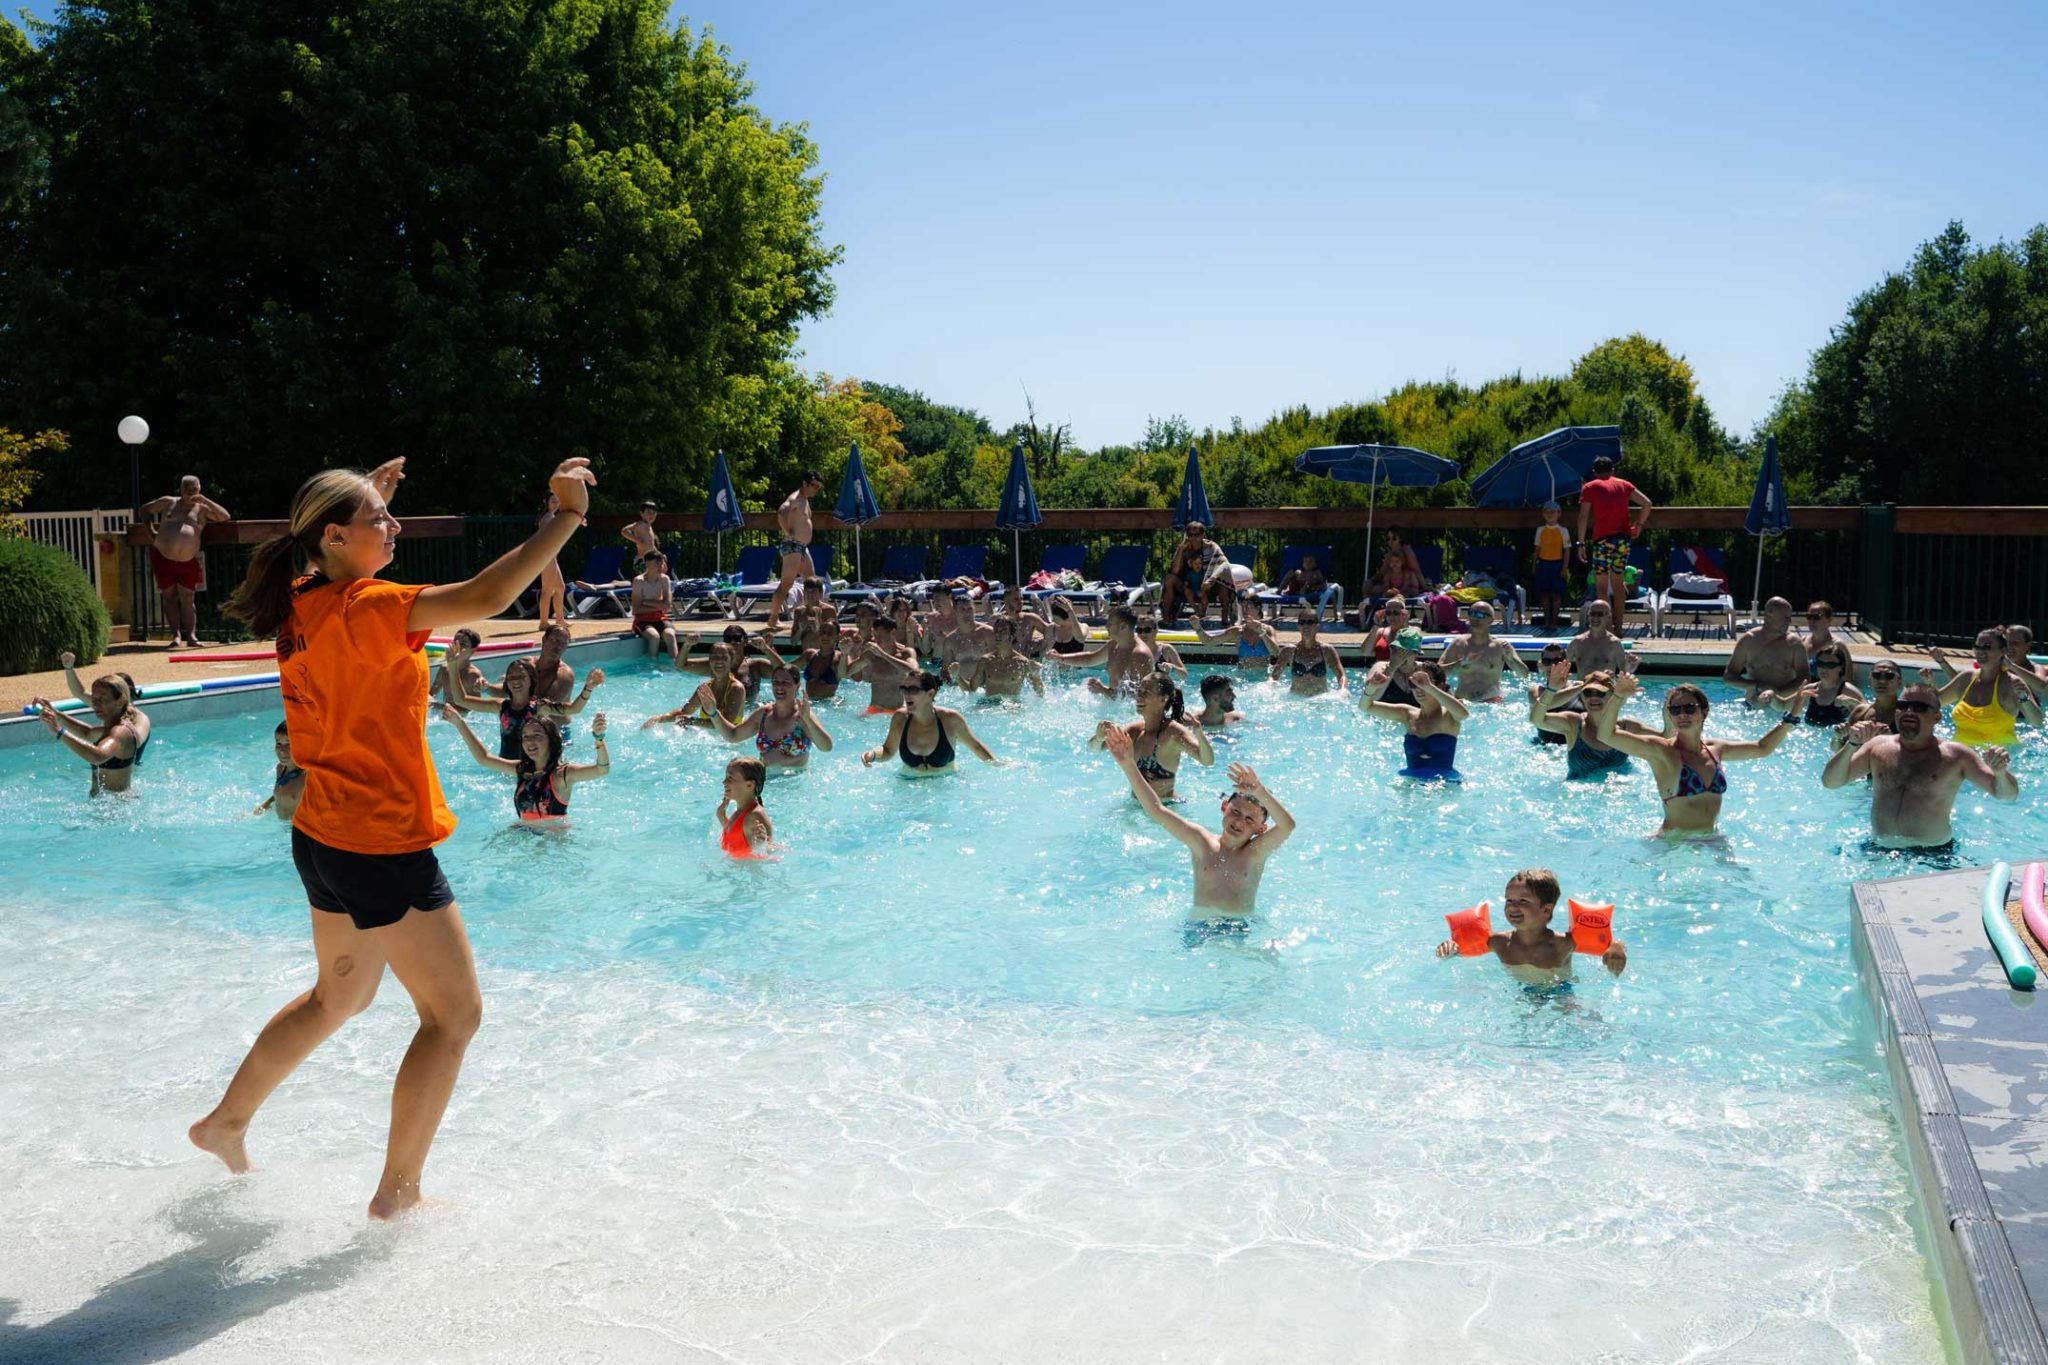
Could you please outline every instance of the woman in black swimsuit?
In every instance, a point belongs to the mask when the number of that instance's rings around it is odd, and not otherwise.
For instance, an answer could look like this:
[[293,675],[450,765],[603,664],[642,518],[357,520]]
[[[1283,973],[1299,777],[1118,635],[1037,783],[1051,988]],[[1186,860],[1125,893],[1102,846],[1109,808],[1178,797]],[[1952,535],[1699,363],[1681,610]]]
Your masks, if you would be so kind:
[[1804,713],[1806,723],[1817,726],[1838,726],[1846,723],[1854,709],[1866,700],[1862,692],[1850,679],[1848,650],[1839,643],[1829,643],[1814,653],[1813,659],[1818,679]]
[[462,710],[449,703],[441,707],[443,717],[455,724],[479,766],[515,777],[514,808],[521,822],[553,822],[567,817],[571,790],[578,783],[608,776],[609,756],[605,741],[606,717],[599,712],[591,729],[597,762],[590,764],[571,764],[563,762],[561,726],[551,717],[529,717],[518,732],[519,756],[516,761],[492,755],[465,722]]
[[447,701],[462,711],[497,711],[499,738],[497,754],[501,760],[516,761],[520,755],[520,733],[526,722],[543,711],[536,695],[536,673],[531,660],[521,657],[508,662],[500,684],[505,695],[500,699],[468,693],[457,677],[450,676],[451,694]]
[[135,704],[134,682],[124,673],[108,673],[95,680],[86,696],[96,723],[90,725],[55,708],[47,699],[37,697],[33,701],[46,728],[67,748],[92,767],[91,793],[129,791],[134,767],[142,760],[151,735],[151,723]]
[[1057,654],[1075,654],[1087,652],[1090,647],[1087,638],[1087,631],[1071,603],[1063,596],[1053,596],[1049,605],[1051,616],[1050,649]]
[[960,711],[934,706],[935,695],[943,680],[938,674],[924,670],[907,681],[902,688],[906,705],[893,715],[885,743],[862,754],[864,767],[900,755],[904,767],[913,775],[926,776],[954,767],[957,746],[967,748],[984,762],[996,762],[993,754],[982,744]]

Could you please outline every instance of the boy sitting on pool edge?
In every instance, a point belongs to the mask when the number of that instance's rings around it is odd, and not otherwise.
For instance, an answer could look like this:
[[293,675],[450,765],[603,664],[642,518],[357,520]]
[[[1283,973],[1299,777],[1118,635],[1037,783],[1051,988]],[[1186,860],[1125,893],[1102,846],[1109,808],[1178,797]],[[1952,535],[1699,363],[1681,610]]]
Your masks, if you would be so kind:
[[[1503,894],[1503,910],[1510,932],[1490,934],[1487,947],[1513,978],[1528,985],[1547,986],[1570,981],[1575,947],[1571,935],[1556,933],[1548,926],[1563,893],[1555,873],[1546,868],[1529,868],[1511,875]],[[1625,969],[1627,957],[1624,942],[1613,938],[1600,959],[1616,977]],[[1445,940],[1434,950],[1440,959],[1459,956],[1456,940]]]
[[1226,921],[1236,931],[1256,909],[1256,896],[1266,861],[1295,832],[1295,820],[1248,766],[1233,764],[1227,769],[1234,789],[1222,799],[1223,830],[1221,837],[1168,809],[1137,767],[1129,733],[1121,726],[1111,726],[1105,733],[1104,744],[1124,774],[1138,802],[1149,817],[1189,849],[1193,874],[1193,906],[1215,915],[1206,925]]

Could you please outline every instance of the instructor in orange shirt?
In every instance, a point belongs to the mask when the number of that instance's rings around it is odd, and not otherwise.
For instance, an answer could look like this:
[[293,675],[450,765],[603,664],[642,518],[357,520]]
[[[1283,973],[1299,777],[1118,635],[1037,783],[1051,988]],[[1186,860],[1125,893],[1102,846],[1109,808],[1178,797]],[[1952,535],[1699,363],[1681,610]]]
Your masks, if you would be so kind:
[[399,458],[368,473],[328,469],[305,481],[294,497],[287,530],[262,544],[224,611],[277,641],[281,690],[293,758],[306,771],[303,794],[293,820],[292,855],[310,903],[318,979],[267,1023],[213,1111],[190,1128],[190,1139],[238,1173],[251,1168],[243,1143],[249,1122],[276,1086],[328,1036],[371,1003],[387,964],[413,999],[421,1020],[395,1081],[386,1162],[368,1210],[372,1218],[390,1219],[420,1202],[421,1171],[481,1014],[480,989],[461,916],[433,849],[454,830],[425,740],[428,668],[423,649],[430,632],[492,616],[510,605],[557,555],[587,511],[594,478],[583,459],[563,461],[549,481],[560,508],[523,544],[465,583],[423,587],[385,582],[375,575],[391,562],[400,528],[387,506],[404,472]]

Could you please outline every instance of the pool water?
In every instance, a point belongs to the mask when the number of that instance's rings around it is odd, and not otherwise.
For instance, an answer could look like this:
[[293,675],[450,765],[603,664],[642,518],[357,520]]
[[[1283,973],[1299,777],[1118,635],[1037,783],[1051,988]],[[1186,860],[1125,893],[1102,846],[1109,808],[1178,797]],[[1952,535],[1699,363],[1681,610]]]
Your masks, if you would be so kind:
[[[1097,720],[1130,712],[1061,679],[1044,699],[965,708],[1001,763],[920,781],[858,759],[884,732],[857,686],[819,709],[838,746],[767,789],[783,856],[739,864],[717,854],[712,816],[729,747],[702,731],[636,729],[688,686],[634,663],[606,671],[613,772],[575,792],[570,828],[548,835],[511,827],[510,780],[477,768],[444,722],[429,734],[460,829],[441,852],[477,948],[487,1013],[427,1172],[434,1215],[379,1229],[360,1218],[380,1162],[390,1080],[413,1018],[396,983],[277,1092],[249,1136],[259,1173],[234,1182],[183,1143],[268,1015],[313,979],[304,906],[280,822],[248,813],[269,791],[272,713],[159,728],[134,799],[86,800],[83,768],[44,745],[0,754],[16,815],[0,837],[0,1159],[0,1359],[83,1359],[116,1340],[169,1343],[198,1359],[357,1359],[387,1355],[396,1339],[435,1359],[874,1360],[1224,1359],[1928,1361],[1942,1356],[1898,1135],[1849,956],[1846,883],[1922,865],[1865,848],[1868,793],[1820,787],[1826,732],[1801,730],[1768,761],[1732,765],[1720,841],[1664,844],[1647,772],[1565,784],[1561,749],[1531,744],[1522,706],[1479,709],[1460,743],[1461,787],[1399,781],[1400,732],[1338,697],[1309,701],[1251,682],[1213,771],[1182,762],[1183,812],[1215,829],[1225,761],[1251,763],[1301,824],[1266,870],[1254,934],[1187,948],[1188,855],[1141,815],[1109,759],[1084,748]],[[1528,994],[1489,960],[1435,960],[1446,911],[1498,896],[1508,873],[1530,863],[1556,868],[1568,894],[1614,900],[1631,963],[1619,982],[1585,958],[1568,997]],[[1966,789],[1956,811],[1962,862],[2040,842],[2041,818]],[[1759,734],[1766,720],[1721,704],[1710,734]],[[2015,759],[2024,792],[2044,766],[2032,748]]]

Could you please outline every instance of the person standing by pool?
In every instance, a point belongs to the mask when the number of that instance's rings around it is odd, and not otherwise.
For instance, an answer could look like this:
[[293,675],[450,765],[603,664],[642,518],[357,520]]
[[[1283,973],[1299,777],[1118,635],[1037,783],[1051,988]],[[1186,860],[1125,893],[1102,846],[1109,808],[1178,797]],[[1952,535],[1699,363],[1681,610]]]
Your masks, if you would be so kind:
[[[1757,741],[1707,740],[1702,732],[1711,703],[1702,689],[1691,683],[1673,684],[1663,700],[1668,733],[1658,734],[1619,725],[1619,704],[1587,711],[1599,743],[1646,760],[1656,778],[1665,813],[1658,834],[1712,834],[1727,786],[1726,763],[1765,758],[1782,743],[1812,695],[1812,685],[1801,686],[1789,697],[1788,708]],[[1615,676],[1612,687],[1617,703],[1624,704],[1642,685],[1632,674]]]
[[1461,609],[1469,633],[1451,641],[1438,660],[1446,673],[1457,672],[1456,695],[1465,702],[1496,702],[1502,700],[1502,674],[1509,670],[1525,678],[1531,671],[1520,659],[1513,645],[1494,639],[1491,634],[1496,618],[1492,604],[1477,601]]
[[[215,1109],[191,1127],[190,1140],[238,1173],[249,1169],[245,1131],[264,1100],[323,1040],[370,1003],[387,964],[410,993],[421,1020],[394,1084],[386,1161],[368,1210],[372,1218],[390,1218],[418,1205],[423,1167],[481,1013],[480,989],[458,905],[432,849],[454,830],[426,743],[427,665],[422,650],[429,632],[494,615],[515,601],[586,516],[593,477],[581,458],[562,461],[549,480],[564,511],[527,541],[464,583],[424,587],[385,582],[374,576],[391,561],[400,529],[387,504],[403,474],[403,458],[367,474],[327,469],[300,485],[285,531],[261,544],[226,611],[278,642],[281,692],[294,755],[308,775],[293,825],[293,853],[312,911],[318,979],[266,1024]],[[312,572],[298,576],[301,556]]]
[[1119,604],[1109,609],[1106,619],[1106,641],[1076,654],[1055,650],[1053,660],[1063,666],[1084,667],[1100,663],[1107,665],[1107,681],[1090,678],[1087,684],[1089,690],[1100,695],[1118,695],[1135,687],[1138,680],[1152,673],[1157,666],[1153,652],[1135,635],[1138,613],[1128,605]]
[[1044,691],[1041,665],[1017,649],[1017,635],[1021,627],[1009,617],[1001,617],[992,624],[991,649],[973,662],[959,681],[964,691],[979,690],[988,697],[1013,698],[1020,695],[1024,683],[1028,681],[1036,694],[1042,696]]
[[1592,462],[1593,477],[1581,485],[1577,526],[1578,558],[1589,563],[1595,597],[1609,603],[1615,623],[1625,623],[1626,571],[1633,541],[1643,533],[1655,505],[1629,481],[1616,477],[1614,460],[1604,455]]
[[1568,590],[1566,571],[1568,557],[1572,544],[1571,534],[1561,523],[1561,506],[1553,500],[1545,503],[1542,509],[1543,522],[1535,531],[1535,553],[1531,589],[1544,616],[1543,624],[1545,631],[1556,631],[1559,623],[1559,613]]
[[560,726],[552,717],[534,716],[527,720],[519,732],[519,757],[515,760],[492,755],[467,725],[460,707],[444,703],[441,714],[456,726],[476,762],[484,768],[514,776],[514,811],[521,822],[548,822],[567,817],[571,792],[576,783],[603,778],[609,773],[609,753],[605,742],[606,716],[599,712],[592,727],[596,761],[592,764],[570,764],[563,761]]
[[1120,727],[1108,731],[1104,746],[1123,773],[1143,812],[1188,849],[1191,861],[1194,909],[1214,911],[1224,922],[1197,922],[1199,927],[1230,933],[1243,933],[1245,919],[1254,912],[1263,871],[1272,854],[1290,838],[1296,827],[1291,815],[1248,766],[1232,763],[1226,771],[1234,789],[1222,798],[1223,829],[1220,836],[1166,808],[1153,783],[1139,765],[1132,735]]
[[[553,626],[567,627],[569,618],[566,606],[566,582],[558,557],[547,560],[540,576],[536,613],[539,626],[543,629]],[[537,529],[559,512],[559,503],[551,490],[543,498],[539,517],[536,522]]]
[[631,583],[632,620],[631,629],[645,643],[650,660],[666,655],[673,665],[679,656],[677,637],[669,618],[673,605],[673,582],[666,573],[666,556],[658,549],[641,556],[641,571]]
[[954,767],[957,748],[965,747],[985,762],[995,762],[994,756],[973,732],[966,718],[955,709],[935,707],[935,696],[943,680],[937,672],[921,671],[904,686],[906,705],[894,715],[883,743],[862,753],[864,767],[900,755],[903,767],[915,776],[928,776]]
[[[1549,924],[1563,895],[1557,875],[1546,868],[1531,868],[1515,873],[1508,881],[1501,900],[1509,932],[1490,934],[1487,947],[1513,978],[1527,985],[1545,987],[1566,984],[1572,980],[1575,948],[1573,937],[1553,931]],[[1625,943],[1614,938],[1603,952],[1601,962],[1616,977],[1625,971],[1627,956]],[[1436,956],[1445,960],[1460,956],[1455,940],[1445,940],[1435,950]]]
[[772,701],[755,709],[748,717],[735,725],[715,710],[712,714],[713,726],[728,743],[736,743],[753,738],[760,758],[770,768],[806,768],[812,748],[828,753],[833,747],[832,738],[810,706],[797,668],[785,664],[774,671],[771,680]]
[[161,497],[143,505],[139,511],[146,518],[162,518],[154,530],[150,553],[153,578],[159,592],[167,626],[173,631],[172,647],[199,647],[196,619],[196,593],[202,582],[202,528],[207,524],[231,521],[231,513],[204,495],[199,477],[188,474],[181,479],[178,494]]
[[1233,681],[1227,674],[1211,673],[1202,678],[1200,689],[1203,707],[1196,717],[1196,723],[1205,729],[1222,729],[1245,720],[1245,714],[1235,709],[1236,696]]
[[1393,679],[1390,665],[1376,664],[1368,677],[1361,706],[1372,716],[1404,726],[1404,764],[1398,775],[1423,780],[1462,781],[1462,777],[1454,765],[1460,726],[1470,713],[1465,704],[1446,690],[1447,680],[1440,664],[1423,661],[1411,670],[1406,691],[1415,698],[1413,704],[1387,702],[1385,696]]
[[1139,681],[1135,697],[1139,720],[1123,723],[1107,720],[1098,723],[1089,748],[1105,747],[1114,734],[1126,734],[1134,747],[1136,768],[1162,800],[1173,800],[1180,757],[1186,753],[1202,766],[1213,766],[1214,754],[1203,727],[1185,723],[1183,695],[1168,673],[1154,671]]
[[275,767],[272,793],[253,810],[251,814],[260,814],[267,810],[274,810],[278,819],[290,825],[303,793],[306,773],[293,761],[290,745],[288,722],[280,722],[274,732]]
[[1793,610],[1791,603],[1783,597],[1774,597],[1765,602],[1762,623],[1740,635],[1723,671],[1723,681],[1742,690],[1752,706],[1783,711],[1809,677],[1810,669],[1805,643],[1789,634]]
[[1998,801],[2009,802],[2017,799],[2018,789],[2005,748],[1990,744],[1980,751],[1960,741],[1937,739],[1934,727],[1940,716],[1939,696],[1930,684],[1916,683],[1904,688],[1895,707],[1897,733],[1886,734],[1874,720],[1851,724],[1848,741],[1831,756],[1823,772],[1823,785],[1833,790],[1866,775],[1873,779],[1871,816],[1873,835],[1879,845],[1941,851],[1953,847],[1952,810],[1959,789],[1965,780]]
[[2038,726],[2042,721],[2042,710],[2027,682],[2010,662],[2005,632],[1994,626],[1979,633],[1974,645],[1975,668],[1967,672],[1953,671],[1944,652],[1937,646],[1928,649],[1935,671],[1922,670],[1922,681],[1943,678],[1938,695],[1942,704],[1950,707],[1957,742],[1973,746],[2017,744],[2016,721],[2022,718]]
[[[152,733],[151,722],[135,703],[134,685],[126,673],[114,672],[97,677],[85,695],[96,724],[89,724],[59,710],[43,697],[32,699],[40,720],[60,744],[92,767],[90,793],[130,791],[134,770],[143,758]],[[75,693],[80,690],[67,663],[66,672]]]
[[1296,622],[1298,634],[1297,643],[1281,646],[1271,664],[1271,678],[1288,680],[1293,694],[1303,696],[1319,696],[1333,690],[1342,694],[1347,688],[1346,674],[1337,650],[1320,637],[1321,616],[1314,608],[1304,607],[1298,613]]
[[644,562],[646,555],[658,549],[658,540],[654,525],[658,515],[658,503],[650,498],[641,503],[637,516],[623,525],[620,534],[631,546],[630,555],[634,562]]
[[766,767],[758,758],[736,758],[728,765],[724,776],[722,798],[715,813],[721,832],[720,843],[722,850],[736,858],[761,857],[773,837],[772,824],[762,808],[761,799],[765,791]]
[[784,499],[777,511],[777,520],[781,538],[776,548],[780,565],[780,577],[769,607],[767,628],[771,633],[780,627],[782,608],[798,579],[817,570],[809,550],[813,535],[813,522],[810,501],[823,487],[822,476],[814,469],[803,475],[798,487]]
[[1633,661],[1623,641],[1611,632],[1615,616],[1610,605],[1602,599],[1588,602],[1585,611],[1585,630],[1571,640],[1566,650],[1566,658],[1581,676],[1594,671],[1605,671],[1616,674],[1633,670]]

